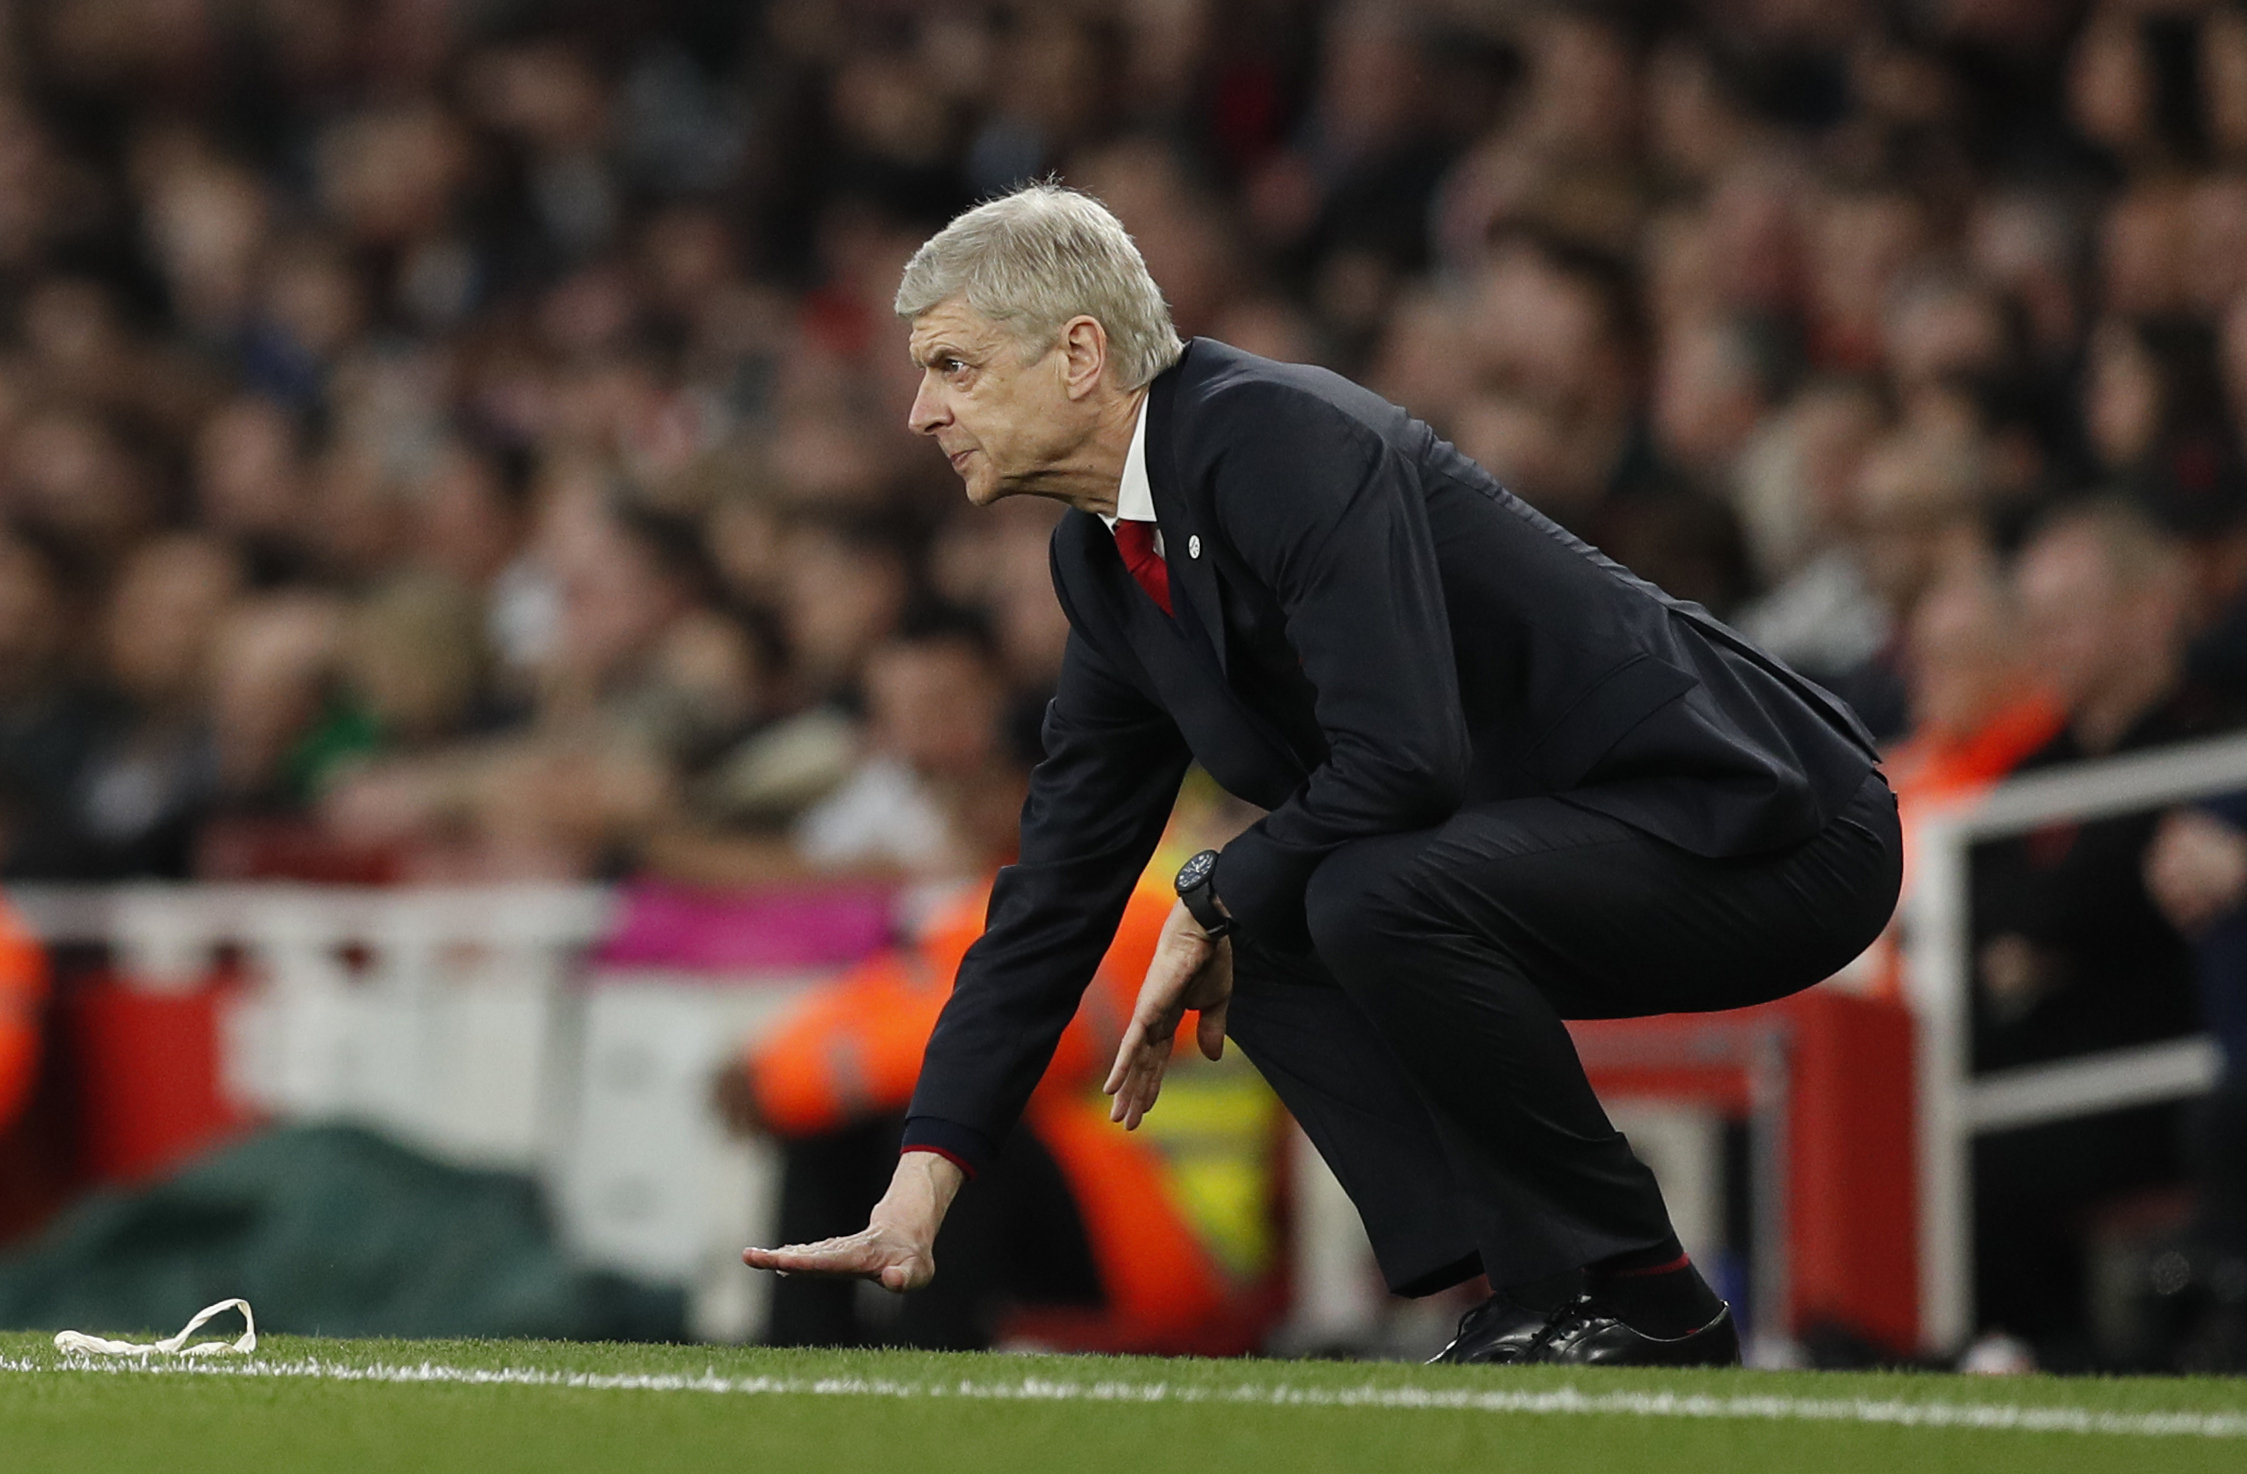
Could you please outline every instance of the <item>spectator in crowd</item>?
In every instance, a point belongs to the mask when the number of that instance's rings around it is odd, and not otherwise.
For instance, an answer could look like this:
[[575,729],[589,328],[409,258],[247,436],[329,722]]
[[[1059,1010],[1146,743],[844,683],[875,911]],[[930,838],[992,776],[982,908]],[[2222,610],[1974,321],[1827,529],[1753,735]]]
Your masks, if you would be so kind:
[[[2080,823],[2062,822],[1977,849],[1973,864],[1975,983],[1973,1059],[1979,1070],[2019,1066],[2190,1033],[2197,1025],[2191,951],[2148,894],[2142,867],[2159,816],[2129,815]],[[2017,575],[2030,652],[2065,714],[2062,730],[2018,765],[2024,770],[2145,748],[2214,729],[2214,717],[2183,681],[2188,585],[2183,551],[2146,513],[2123,501],[2096,501],[2058,511],[2024,546]],[[2088,1213],[2131,1189],[2177,1179],[2180,1126],[2175,1108],[2153,1107],[2007,1131],[1982,1138],[1974,1149],[1978,1299],[1984,1317],[2060,1359],[2089,1362],[2081,1292]]]
[[1782,412],[1766,417],[1745,457],[1735,495],[1761,593],[1736,614],[1739,628],[1802,669],[1830,677],[1861,667],[1881,653],[1890,637],[1885,615],[1871,591],[1855,534],[1855,488],[1863,460],[1889,422],[1878,384],[1861,378],[1835,377],[1805,385]]
[[2234,794],[2166,815],[2146,856],[2146,886],[2167,919],[2193,941],[2204,1018],[2221,1051],[2224,1068],[2213,1092],[2195,1109],[2190,1136],[2190,1155],[2199,1191],[2197,1277],[2209,1302],[2202,1321],[2178,1358],[2189,1372],[2235,1373],[2247,1370],[2247,798]]
[[1987,531],[1983,516],[1982,448],[1971,432],[1903,427],[1870,446],[1858,464],[1850,499],[1858,575],[1869,598],[1867,644],[1876,630],[1880,638],[1873,652],[1852,666],[1821,673],[1883,740],[1899,736],[1910,724],[1903,670],[1903,641],[1925,593],[1953,569],[1971,565],[1981,557]]
[[928,883],[942,889],[976,877],[993,851],[1009,848],[1024,788],[1020,753],[1009,744],[1005,719],[1007,692],[1000,652],[985,621],[968,610],[931,605],[912,612],[896,632],[862,658],[863,741],[823,779],[825,791],[798,814],[786,834],[758,833],[757,820],[770,812],[775,768],[783,759],[769,738],[755,739],[717,764],[688,795],[675,827],[654,835],[647,848],[648,863],[660,873],[711,886],[846,875]]
[[1885,766],[1906,816],[1907,841],[1912,812],[1962,800],[2006,776],[2059,735],[2065,717],[2037,667],[2031,663],[2019,632],[2023,617],[2016,594],[1987,557],[1956,563],[1918,600],[1907,631],[1904,650],[1912,725],[1908,735],[1888,750]]
[[219,408],[202,425],[191,447],[194,508],[198,520],[211,534],[225,539],[245,562],[253,587],[270,588],[295,582],[310,571],[298,429],[284,409],[268,400],[244,395]]
[[81,611],[71,606],[76,571],[68,555],[49,538],[24,530],[0,541],[0,813],[5,815],[7,873],[25,878],[75,878],[83,872],[85,835],[73,799],[81,791],[88,755],[97,746],[105,719],[96,691],[72,670],[70,645]]
[[[1977,859],[1978,1061],[1987,1068],[2032,1063],[2103,1045],[2165,1037],[2190,1029],[2189,968],[2183,942],[2154,909],[2138,877],[2153,818],[2132,816],[2040,831],[2014,844],[1987,847]],[[2064,712],[2063,729],[2018,764],[2022,771],[2144,748],[2216,729],[2218,717],[2183,678],[2187,585],[2182,550],[2143,513],[2121,502],[2091,502],[2056,514],[2023,549],[2018,576],[2029,650]]]
[[2104,475],[2133,491],[2181,536],[2203,536],[2225,529],[2247,512],[2247,475],[2221,382],[2212,327],[2198,320],[2151,318],[2102,322],[2092,331],[2086,368],[2083,421],[2091,453]]
[[1643,410],[1646,345],[1635,283],[1627,267],[1613,256],[1544,231],[1517,227],[1492,247],[1474,285],[1470,354],[1483,390],[1463,412],[1461,448],[1505,472],[1532,504],[1582,535],[1595,535],[1612,501],[1655,492],[1657,468]]
[[815,865],[834,868],[885,860],[909,872],[929,873],[974,868],[945,811],[967,812],[985,788],[1010,793],[1001,722],[1003,691],[989,635],[972,616],[945,622],[940,615],[878,648],[867,659],[864,678],[867,704],[867,752],[842,784],[800,817],[794,837],[798,852]]
[[85,875],[102,877],[139,876],[184,879],[192,873],[194,836],[219,799],[219,774],[204,701],[219,627],[239,595],[244,573],[231,546],[207,536],[183,533],[151,540],[129,555],[110,598],[100,635],[114,701],[100,741],[88,754],[75,799]]
[[[1897,797],[1905,841],[1906,886],[1911,884],[1918,828],[1931,811],[1966,802],[1998,782],[2058,735],[2065,718],[2022,646],[2020,605],[1988,555],[1952,564],[1916,603],[1902,646],[1907,707],[1912,719],[1908,734],[1887,750],[1884,768]],[[1865,961],[1870,990],[1889,998],[1903,995],[1898,920]]]

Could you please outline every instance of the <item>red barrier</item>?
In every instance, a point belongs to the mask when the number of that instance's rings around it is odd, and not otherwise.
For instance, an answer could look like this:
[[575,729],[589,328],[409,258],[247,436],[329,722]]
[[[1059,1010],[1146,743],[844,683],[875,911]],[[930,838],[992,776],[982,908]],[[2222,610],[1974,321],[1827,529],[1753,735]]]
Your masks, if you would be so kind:
[[1841,1326],[1899,1354],[1918,1344],[1917,1222],[1913,1088],[1913,1020],[1903,1004],[1820,988],[1774,1004],[1730,1013],[1572,1024],[1592,1082],[1602,1095],[1692,1102],[1733,1119],[1746,1119],[1761,1105],[1783,1133],[1783,1218],[1787,1231],[1783,1325],[1796,1334],[1821,1324]]
[[69,1043],[77,1070],[81,1151],[84,1168],[97,1181],[128,1181],[153,1177],[253,1123],[253,1117],[226,1097],[221,1082],[218,1021],[238,986],[227,979],[199,984],[190,991],[159,993],[139,990],[112,977],[86,979],[68,994]]

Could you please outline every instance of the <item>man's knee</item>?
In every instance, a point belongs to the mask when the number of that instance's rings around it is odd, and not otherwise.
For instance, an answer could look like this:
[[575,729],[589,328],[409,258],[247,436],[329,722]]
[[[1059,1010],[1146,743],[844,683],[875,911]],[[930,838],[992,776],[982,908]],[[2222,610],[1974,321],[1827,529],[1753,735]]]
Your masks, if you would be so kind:
[[1411,860],[1417,849],[1408,835],[1356,841],[1331,854],[1314,873],[1305,895],[1308,926],[1318,955],[1332,966],[1347,968],[1354,960],[1394,956],[1399,945],[1407,945],[1418,929],[1410,882]]

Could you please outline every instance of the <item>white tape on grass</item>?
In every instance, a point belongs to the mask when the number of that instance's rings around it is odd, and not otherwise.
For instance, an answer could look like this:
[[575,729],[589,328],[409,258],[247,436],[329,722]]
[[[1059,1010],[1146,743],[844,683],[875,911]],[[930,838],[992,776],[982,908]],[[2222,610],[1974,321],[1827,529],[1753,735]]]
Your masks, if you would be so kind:
[[434,1363],[353,1365],[312,1359],[239,1363],[95,1362],[69,1356],[53,1367],[33,1360],[0,1357],[0,1371],[305,1379],[353,1383],[497,1386],[758,1396],[1156,1404],[1219,1404],[1780,1422],[1789,1421],[2156,1438],[2247,1439],[2247,1414],[2179,1410],[2126,1413],[2079,1407],[1951,1401],[1586,1391],[1570,1386],[1544,1391],[1363,1385],[1349,1389],[1248,1383],[1231,1387],[1124,1381],[1079,1381],[1035,1377],[1007,1380],[910,1381],[849,1377],[816,1379],[595,1373],[453,1367]]
[[[254,1353],[258,1343],[254,1313],[248,1301],[234,1297],[203,1308],[176,1335],[150,1344],[108,1339],[73,1330],[58,1331],[53,1340],[57,1350],[73,1357],[120,1356],[151,1358],[174,1355],[188,1358]],[[246,1328],[234,1342],[212,1340],[190,1345],[189,1338],[211,1320],[230,1311],[238,1311]]]

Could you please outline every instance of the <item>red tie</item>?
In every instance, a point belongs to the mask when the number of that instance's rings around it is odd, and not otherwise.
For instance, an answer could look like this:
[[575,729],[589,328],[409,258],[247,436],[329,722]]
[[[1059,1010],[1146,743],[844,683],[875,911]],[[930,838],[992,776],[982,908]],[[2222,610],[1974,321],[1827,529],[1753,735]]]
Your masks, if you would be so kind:
[[1172,613],[1166,563],[1155,547],[1156,524],[1144,521],[1118,520],[1113,528],[1118,550],[1126,567],[1140,586],[1167,616]]

